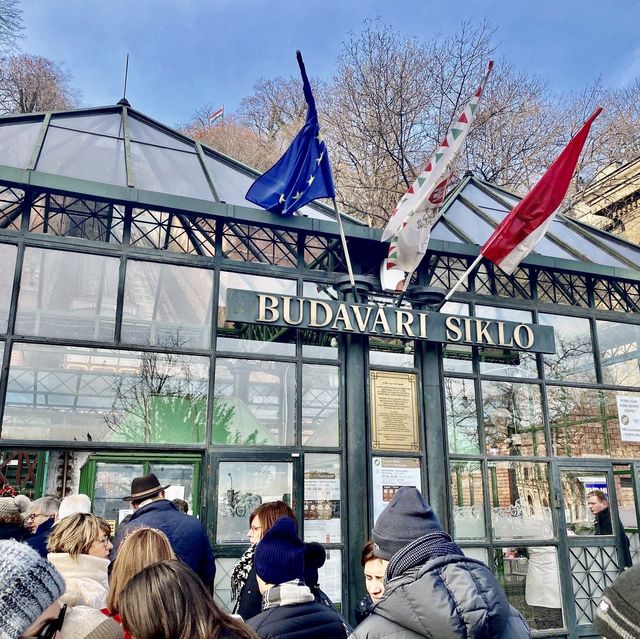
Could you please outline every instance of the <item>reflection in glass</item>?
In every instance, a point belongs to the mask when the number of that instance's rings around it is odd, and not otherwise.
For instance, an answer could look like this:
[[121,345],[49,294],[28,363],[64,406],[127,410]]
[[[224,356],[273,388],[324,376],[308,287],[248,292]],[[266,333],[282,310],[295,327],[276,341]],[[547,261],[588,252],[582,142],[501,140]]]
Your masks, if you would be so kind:
[[485,528],[484,513],[483,482],[480,461],[452,461],[450,465],[451,479],[451,490],[453,509],[454,538],[457,542],[474,539],[484,539],[486,535]]
[[494,564],[497,576],[508,597],[511,604],[519,610],[533,630],[545,630],[563,627],[562,600],[556,548],[552,546],[530,546],[528,547],[515,547],[495,548],[494,553]]
[[[547,386],[547,393],[548,412],[554,453],[557,456],[580,457],[597,456],[609,456],[609,445],[605,427],[602,422],[601,409],[601,394],[598,390],[558,386]],[[613,402],[615,419],[617,423],[617,409],[614,397]]]
[[600,491],[608,496],[608,483],[606,474],[585,470],[581,471],[561,471],[561,479],[564,501],[565,518],[568,528],[568,534],[583,535],[593,535],[598,534],[595,525],[596,521],[595,514],[591,512],[589,505],[589,494],[593,491]]
[[189,506],[189,514],[193,514],[192,510],[194,491],[194,464],[158,463],[152,463],[149,467],[149,472],[155,473],[159,480],[161,485],[169,485],[165,492],[165,497],[170,500],[179,499],[186,501]]
[[119,264],[118,258],[28,247],[25,251],[16,323],[16,333],[49,337],[71,337],[79,339],[113,340]]
[[122,497],[130,494],[132,480],[144,474],[144,464],[130,464],[97,462],[92,503],[92,512],[104,518],[109,521],[114,522],[116,528],[127,515],[133,512],[129,502],[123,501]]
[[596,322],[598,335],[599,349],[602,367],[603,383],[630,386],[640,386],[640,360],[638,347],[640,340],[640,326],[626,323],[600,321]]
[[490,461],[489,468],[491,503],[491,516],[494,539],[553,539],[553,528],[547,464],[527,462],[498,462]]
[[339,443],[338,413],[339,405],[339,367],[331,366],[303,364],[302,371],[302,444],[308,446],[332,446],[337,447]]
[[538,323],[543,325],[552,326],[554,330],[556,354],[544,354],[543,358],[545,375],[547,379],[592,383],[596,381],[590,324],[588,319],[540,313]]
[[537,456],[546,454],[546,449],[540,387],[535,384],[518,384],[510,382],[497,382],[483,381],[482,385],[484,422],[487,454],[498,455]]
[[291,280],[224,271],[220,273],[217,324],[218,328],[217,349],[226,351],[281,355],[295,355],[295,331],[291,329],[250,324],[244,324],[227,321],[227,289],[236,289],[270,293],[278,295],[296,295],[296,282]]
[[398,368],[415,368],[414,346],[413,341],[409,341],[391,338],[375,337],[369,337],[369,363],[371,367],[378,366],[384,366]]
[[209,358],[185,356],[167,353],[145,353],[47,345],[15,344],[12,352],[2,432],[4,438],[55,440],[167,443],[204,442],[209,371]]
[[[326,331],[310,330],[301,330],[303,356],[311,358],[334,359],[338,359],[338,336]],[[334,300],[338,299],[338,295],[334,288],[329,284],[317,282],[311,282],[305,281],[303,284],[303,297],[327,300]]]
[[126,343],[158,344],[178,350],[189,347],[208,348],[210,344],[211,303],[213,288],[213,272],[209,270],[167,264],[129,260],[127,264],[122,327],[122,341]]
[[40,485],[42,474],[38,472],[41,465],[48,465],[48,459],[49,451],[34,452],[34,451],[11,449],[0,449],[0,474],[3,486],[9,485],[15,488],[17,492],[25,495],[33,500],[39,497],[42,493]]
[[17,246],[6,244],[0,244],[0,262],[4,266],[0,271],[0,332],[5,333],[7,329],[7,322],[11,300],[12,291],[17,251]]
[[341,543],[341,491],[340,456],[336,454],[332,455],[306,453],[304,459],[304,504],[303,509],[304,531],[304,540],[308,542],[313,541],[324,543]]
[[218,444],[265,446],[266,445],[294,445],[295,407],[295,363],[218,358],[216,364],[213,427],[213,443]]
[[445,394],[445,405],[449,450],[453,454],[477,454],[479,450],[479,444],[477,424],[477,415],[473,380],[450,378],[444,378]]
[[[469,346],[454,344],[443,344],[443,366],[445,371],[472,373],[472,365],[472,348]],[[438,312],[449,315],[468,316],[470,313],[468,304],[453,302],[446,302]]]
[[218,498],[216,543],[248,543],[249,515],[259,505],[266,502],[281,500],[292,506],[293,465],[289,462],[266,461],[262,462],[232,462],[220,462],[218,472]]

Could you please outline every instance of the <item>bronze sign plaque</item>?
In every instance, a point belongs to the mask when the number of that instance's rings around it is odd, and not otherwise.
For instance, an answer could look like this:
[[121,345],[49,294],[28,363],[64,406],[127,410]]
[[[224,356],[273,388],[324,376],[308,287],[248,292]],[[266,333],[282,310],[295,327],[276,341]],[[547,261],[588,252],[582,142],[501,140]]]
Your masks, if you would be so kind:
[[417,407],[416,381],[416,374],[412,373],[377,371],[370,371],[370,382],[372,413],[372,448],[376,450],[407,451],[419,451],[419,431]]

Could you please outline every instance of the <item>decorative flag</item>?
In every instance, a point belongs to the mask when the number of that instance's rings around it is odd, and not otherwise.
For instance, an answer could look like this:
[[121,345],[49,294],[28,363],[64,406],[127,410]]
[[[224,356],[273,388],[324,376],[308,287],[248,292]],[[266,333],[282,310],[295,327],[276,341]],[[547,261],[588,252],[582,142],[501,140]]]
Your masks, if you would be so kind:
[[546,232],[566,194],[581,152],[593,122],[603,109],[599,106],[584,124],[533,188],[510,212],[501,222],[479,252],[487,259],[498,266],[507,274],[511,274],[522,260],[531,252]]
[[296,54],[302,77],[305,98],[308,108],[305,124],[293,140],[287,150],[277,163],[255,181],[246,194],[246,199],[274,213],[284,216],[292,215],[296,210],[313,200],[321,198],[335,198],[335,191],[326,146],[320,132],[316,107],[300,50]]
[[210,124],[214,124],[218,119],[222,119],[224,116],[224,106],[223,106],[218,109],[212,113],[210,115],[208,119],[209,123]]
[[389,250],[387,268],[399,268],[411,273],[415,270],[426,252],[432,224],[442,203],[447,185],[451,178],[451,166],[469,131],[476,113],[477,107],[493,65],[490,60],[485,74],[477,90],[458,117],[449,129],[445,138],[423,170],[399,202],[390,219],[382,235],[382,241],[392,238]]

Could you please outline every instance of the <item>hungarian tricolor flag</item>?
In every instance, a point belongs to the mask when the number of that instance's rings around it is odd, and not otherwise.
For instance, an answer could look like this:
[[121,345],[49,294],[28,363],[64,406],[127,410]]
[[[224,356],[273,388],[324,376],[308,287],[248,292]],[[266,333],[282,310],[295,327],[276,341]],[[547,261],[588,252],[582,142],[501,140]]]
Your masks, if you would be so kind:
[[530,253],[545,234],[566,194],[592,123],[602,110],[599,106],[572,139],[534,187],[512,210],[497,227],[480,252],[484,257],[501,268],[507,274],[511,274],[522,260]]
[[424,168],[399,202],[392,214],[382,236],[382,242],[391,239],[386,268],[398,268],[408,272],[414,272],[426,252],[431,228],[443,201],[447,185],[450,181],[452,163],[463,144],[472,124],[485,85],[494,63],[489,62],[485,75],[477,90],[450,127],[446,136]]

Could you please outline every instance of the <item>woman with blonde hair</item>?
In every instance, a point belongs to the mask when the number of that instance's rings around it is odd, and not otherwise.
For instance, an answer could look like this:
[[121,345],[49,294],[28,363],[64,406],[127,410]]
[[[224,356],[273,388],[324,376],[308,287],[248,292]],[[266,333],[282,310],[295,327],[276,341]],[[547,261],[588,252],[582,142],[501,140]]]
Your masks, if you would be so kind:
[[119,603],[124,627],[133,639],[259,639],[253,630],[240,621],[233,618],[218,607],[198,576],[186,565],[176,560],[152,564],[130,579],[121,593]]
[[67,586],[66,591],[60,601],[71,606],[82,605],[100,609],[105,606],[108,586],[107,570],[110,562],[108,558],[112,545],[110,540],[111,530],[109,524],[102,518],[89,513],[78,513],[62,519],[53,527],[47,541],[48,559],[63,576]]
[[117,556],[111,568],[106,606],[103,612],[121,622],[119,600],[121,593],[132,577],[148,566],[162,561],[177,559],[175,554],[166,535],[157,529],[147,528],[137,528],[130,532],[123,541]]

